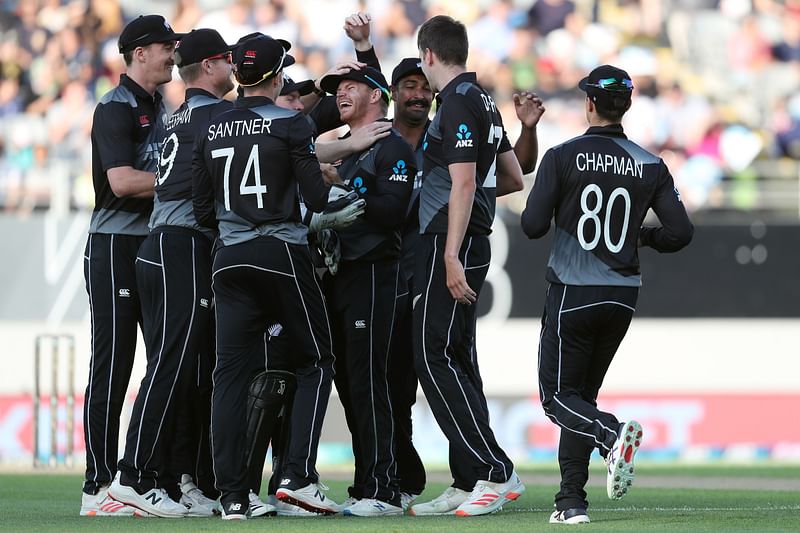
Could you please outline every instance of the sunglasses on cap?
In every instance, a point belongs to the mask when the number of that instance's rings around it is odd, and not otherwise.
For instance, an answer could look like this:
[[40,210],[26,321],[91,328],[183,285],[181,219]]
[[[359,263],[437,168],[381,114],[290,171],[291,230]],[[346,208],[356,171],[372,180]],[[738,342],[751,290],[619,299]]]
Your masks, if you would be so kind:
[[630,91],[634,88],[632,80],[625,78],[621,79],[613,78],[606,78],[598,80],[596,83],[586,83],[586,86],[593,87],[608,91]]
[[391,94],[389,90],[381,85],[380,83],[368,75],[364,73],[364,78],[365,78],[375,85],[377,89],[379,89],[386,97],[387,101],[391,100]]

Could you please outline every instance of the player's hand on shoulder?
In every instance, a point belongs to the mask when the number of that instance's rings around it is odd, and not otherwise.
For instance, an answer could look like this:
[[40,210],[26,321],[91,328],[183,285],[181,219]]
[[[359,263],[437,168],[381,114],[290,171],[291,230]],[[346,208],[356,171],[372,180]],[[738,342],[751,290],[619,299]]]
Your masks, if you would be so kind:
[[536,126],[545,111],[545,108],[541,99],[535,92],[523,91],[522,92],[513,94],[513,100],[516,114],[523,126],[530,129]]
[[387,121],[376,121],[362,127],[351,130],[351,147],[354,152],[360,152],[367,149],[377,141],[389,135],[392,127],[392,123]]

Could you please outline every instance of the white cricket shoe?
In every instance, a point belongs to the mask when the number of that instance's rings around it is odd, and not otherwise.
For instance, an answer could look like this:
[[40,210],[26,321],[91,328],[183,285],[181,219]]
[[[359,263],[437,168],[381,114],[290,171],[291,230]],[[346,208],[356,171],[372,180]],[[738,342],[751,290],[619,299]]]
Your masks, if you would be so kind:
[[334,501],[326,497],[324,493],[329,488],[321,483],[310,483],[303,487],[295,489],[291,489],[291,480],[283,479],[287,483],[282,483],[276,492],[276,497],[283,502],[293,504],[309,511],[321,514],[337,514],[340,510],[340,506]]
[[385,516],[402,515],[403,511],[402,507],[396,506],[376,499],[366,498],[365,497],[341,511],[343,515],[347,516],[370,517]]
[[409,508],[417,498],[419,494],[415,494],[404,492],[400,492],[401,502],[401,506],[404,512],[409,510]]
[[185,506],[188,510],[187,516],[196,517],[210,517],[220,513],[216,501],[206,497],[193,481],[191,475],[187,474],[182,474],[179,485],[182,494],[179,503]]
[[340,512],[342,512],[347,508],[357,503],[358,503],[359,499],[357,498],[352,496],[348,496],[339,506]]
[[254,518],[276,513],[276,509],[274,505],[264,502],[260,499],[258,494],[254,493],[251,489],[249,493],[249,509],[250,517]]
[[109,485],[99,488],[97,495],[92,495],[82,492],[80,516],[143,516],[146,514],[136,509],[121,502],[119,502],[108,496],[108,491]]
[[478,481],[469,497],[456,510],[455,515],[463,517],[485,515],[501,510],[503,505],[508,502],[516,500],[526,490],[524,485],[516,472],[512,472],[511,477],[506,482],[500,483],[483,480]]
[[277,499],[274,495],[269,495],[269,504],[275,508],[277,516],[296,517],[314,517],[321,516],[316,513],[311,512],[295,505],[283,502]]
[[116,500],[155,516],[166,518],[182,518],[187,515],[188,509],[183,505],[172,500],[163,488],[154,488],[149,490],[144,494],[139,494],[133,487],[122,485],[117,476],[109,488],[109,495]]
[[605,458],[607,469],[607,494],[610,499],[615,500],[622,499],[627,493],[635,478],[634,465],[634,457],[642,442],[642,427],[637,421],[631,420],[624,424],[614,445]]
[[435,515],[450,515],[455,514],[457,508],[470,496],[469,492],[450,486],[443,493],[434,499],[428,502],[419,504],[411,505],[409,509],[409,514],[416,516]]
[[568,524],[570,525],[586,523],[591,523],[586,509],[580,508],[574,508],[562,511],[554,511],[549,518],[549,524]]

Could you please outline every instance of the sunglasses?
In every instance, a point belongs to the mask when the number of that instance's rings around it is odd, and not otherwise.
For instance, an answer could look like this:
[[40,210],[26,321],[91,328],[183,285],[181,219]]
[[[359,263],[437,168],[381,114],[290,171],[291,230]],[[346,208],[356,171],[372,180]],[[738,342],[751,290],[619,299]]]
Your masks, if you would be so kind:
[[232,62],[232,52],[228,51],[205,58],[205,59],[210,61],[224,59],[227,63],[231,64]]
[[364,77],[374,84],[378,90],[379,89],[387,98],[387,100],[391,100],[391,94],[389,90],[381,85],[380,83],[368,75],[365,74]]
[[587,86],[609,91],[630,91],[634,88],[632,80],[625,78],[622,79],[612,78],[599,79],[596,83],[586,83]]

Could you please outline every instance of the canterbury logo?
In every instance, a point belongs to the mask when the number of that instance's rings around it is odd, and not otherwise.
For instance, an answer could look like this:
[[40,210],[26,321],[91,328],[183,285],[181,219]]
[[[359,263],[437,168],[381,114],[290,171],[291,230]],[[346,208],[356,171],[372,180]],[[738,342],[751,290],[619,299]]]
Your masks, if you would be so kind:
[[118,292],[119,297],[123,297],[126,298],[130,297],[130,290],[126,288],[120,288]]
[[150,492],[145,498],[145,499],[150,501],[154,506],[158,504],[162,499],[162,498],[158,496],[156,492]]
[[201,298],[200,301],[200,305],[205,308],[208,308],[209,304],[209,303],[208,299],[204,298]]
[[355,323],[355,328],[358,329],[362,329],[366,328],[366,325],[365,320],[356,320]]

